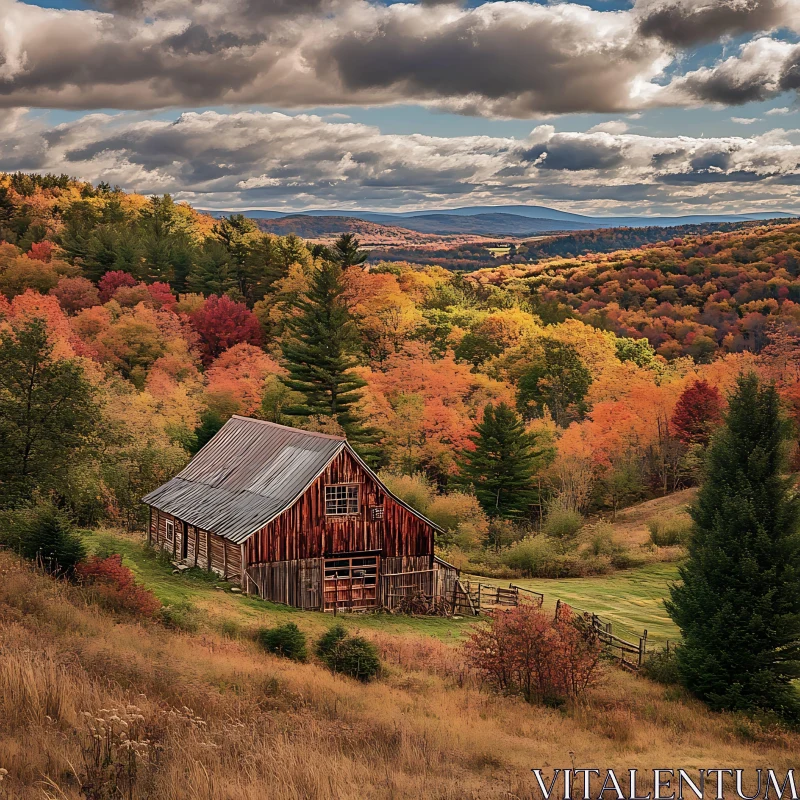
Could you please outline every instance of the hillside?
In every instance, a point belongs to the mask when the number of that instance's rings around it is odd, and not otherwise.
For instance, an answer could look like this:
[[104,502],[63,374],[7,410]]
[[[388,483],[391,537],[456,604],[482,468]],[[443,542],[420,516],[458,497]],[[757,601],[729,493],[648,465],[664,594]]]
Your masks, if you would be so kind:
[[436,226],[421,226],[418,230],[394,224],[387,224],[340,216],[327,216],[315,217],[304,215],[292,215],[274,219],[256,219],[259,230],[282,236],[293,234],[311,241],[330,243],[343,233],[356,234],[364,247],[412,248],[418,254],[434,248],[449,247],[456,248],[466,243],[484,245],[494,243],[502,233],[482,235],[469,230],[461,232],[455,230],[443,232],[436,230]]
[[722,714],[713,714],[677,693],[611,668],[581,704],[553,710],[486,694],[463,669],[454,646],[421,635],[366,632],[379,646],[387,670],[380,681],[367,685],[332,675],[316,664],[297,665],[260,652],[248,637],[251,629],[277,612],[242,598],[230,599],[249,608],[251,623],[245,626],[200,618],[197,631],[179,631],[109,613],[86,601],[80,589],[38,575],[0,553],[0,646],[0,763],[8,772],[1,789],[9,800],[55,797],[78,800],[95,752],[90,723],[110,726],[115,766],[125,775],[128,762],[119,732],[125,730],[141,753],[136,762],[133,800],[156,796],[180,800],[255,800],[266,795],[277,800],[423,797],[450,800],[515,797],[530,800],[538,796],[530,768],[597,764],[620,771],[683,764],[727,764],[749,769],[766,763],[777,770],[789,768],[800,745],[798,736]]
[[780,223],[746,228],[745,230],[688,237],[634,249],[570,259],[546,259],[532,266],[506,266],[475,272],[467,279],[477,285],[505,287],[532,293],[537,304],[554,314],[573,317],[621,336],[647,339],[656,352],[668,359],[687,354],[699,361],[710,361],[720,352],[758,352],[768,344],[768,328],[777,322],[794,331],[800,302],[800,224]]

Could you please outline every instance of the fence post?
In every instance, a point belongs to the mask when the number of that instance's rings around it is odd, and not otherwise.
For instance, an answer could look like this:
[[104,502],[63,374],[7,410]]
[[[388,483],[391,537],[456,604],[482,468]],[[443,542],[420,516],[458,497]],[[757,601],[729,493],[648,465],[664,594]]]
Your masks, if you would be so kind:
[[555,620],[558,620],[560,613],[560,609],[561,603],[560,598],[558,598],[556,603],[555,612]]
[[479,613],[481,609],[481,584],[479,581],[478,585],[477,606]]

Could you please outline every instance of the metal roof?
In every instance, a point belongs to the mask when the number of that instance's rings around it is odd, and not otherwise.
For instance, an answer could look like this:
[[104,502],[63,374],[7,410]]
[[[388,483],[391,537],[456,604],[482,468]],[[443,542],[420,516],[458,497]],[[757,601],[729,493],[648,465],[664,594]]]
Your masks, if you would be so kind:
[[197,527],[217,534],[237,543],[241,543],[291,505],[300,497],[338,453],[347,446],[344,438],[310,432],[234,415],[198,453],[184,470],[171,480],[143,498],[143,502]]
[[435,529],[440,528],[390,492],[343,438],[289,427],[234,415],[197,454],[183,471],[167,483],[145,496],[143,502],[201,529],[215,533],[240,544],[296,502],[342,450],[346,449],[391,497]]

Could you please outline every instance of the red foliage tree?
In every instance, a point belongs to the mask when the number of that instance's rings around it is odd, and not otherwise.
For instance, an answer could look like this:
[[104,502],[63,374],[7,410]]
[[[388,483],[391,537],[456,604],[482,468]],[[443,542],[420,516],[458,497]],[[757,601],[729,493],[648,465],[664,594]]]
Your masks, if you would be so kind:
[[100,304],[100,298],[98,290],[91,281],[83,277],[62,277],[54,288],[49,293],[57,298],[62,309],[69,314],[73,314],[83,309],[92,307]]
[[54,247],[52,242],[48,241],[43,241],[32,244],[27,254],[28,258],[38,260],[47,263],[51,261]]
[[514,608],[495,612],[490,617],[487,624],[474,631],[463,647],[467,662],[480,673],[496,690],[507,694],[520,695],[530,702],[561,701],[580,695],[597,677],[600,664],[601,644],[594,633],[576,620],[567,606],[561,606],[556,618],[545,612],[537,605],[525,603]]
[[136,286],[137,282],[133,276],[121,270],[107,272],[103,275],[98,282],[98,286],[101,300],[104,303],[112,299],[117,290],[122,287],[131,287]]
[[115,611],[122,611],[152,618],[162,605],[154,594],[136,581],[131,570],[122,564],[122,557],[116,553],[107,557],[93,556],[77,565],[75,572],[78,581],[91,589],[92,593],[99,602]]
[[707,445],[711,435],[716,427],[720,424],[722,416],[722,400],[719,390],[704,380],[696,380],[684,390],[677,402],[670,424],[674,435],[685,444],[694,444]]
[[164,282],[155,282],[146,286],[147,291],[150,295],[153,306],[157,309],[162,309],[173,310],[177,302],[176,298],[173,294],[170,285]]
[[190,319],[200,339],[200,346],[203,362],[209,364],[226,349],[240,343],[248,343],[257,346],[261,341],[261,330],[257,317],[242,303],[238,303],[225,296],[211,295],[201,306],[191,313]]

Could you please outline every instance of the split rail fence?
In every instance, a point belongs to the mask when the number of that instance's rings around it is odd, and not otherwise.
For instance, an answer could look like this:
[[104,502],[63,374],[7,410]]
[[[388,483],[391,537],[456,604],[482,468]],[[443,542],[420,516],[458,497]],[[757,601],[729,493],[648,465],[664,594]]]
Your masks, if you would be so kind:
[[[453,614],[457,615],[472,616],[516,606],[523,602],[531,602],[541,607],[544,602],[544,594],[510,583],[508,588],[471,581],[462,581],[458,580],[454,589],[452,602]],[[615,634],[612,622],[603,619],[597,614],[572,607],[557,598],[555,614],[558,615],[562,607],[568,607],[575,615],[578,624],[590,628],[602,643],[607,654],[618,661],[622,667],[634,671],[639,669],[643,664],[647,654],[648,632],[644,630],[643,635],[636,641],[629,641]]]

